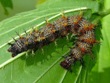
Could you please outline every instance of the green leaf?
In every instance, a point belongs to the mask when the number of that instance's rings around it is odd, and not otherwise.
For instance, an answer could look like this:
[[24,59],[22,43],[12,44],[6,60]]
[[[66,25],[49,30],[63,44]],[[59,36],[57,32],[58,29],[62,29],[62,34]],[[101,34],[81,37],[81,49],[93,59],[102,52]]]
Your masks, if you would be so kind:
[[[49,20],[49,22],[52,22],[62,15],[62,11],[63,11],[65,15],[70,15],[79,14],[80,11],[86,10],[85,12],[85,16],[86,18],[90,17],[92,13],[100,11],[99,10],[99,6],[97,2],[96,1],[84,0],[85,1],[79,0],[50,0],[40,5],[36,8],[38,9],[27,12],[22,13],[10,18],[5,20],[0,23],[0,39],[1,37],[0,46],[0,76],[1,80],[0,81],[4,83],[16,83],[14,82],[21,83],[34,83],[32,82],[41,83],[67,83],[67,82],[71,83],[75,83],[81,80],[81,81],[85,82],[87,77],[87,74],[90,70],[94,63],[91,63],[89,59],[90,58],[86,57],[88,59],[87,62],[88,67],[87,68],[88,70],[84,69],[79,63],[76,64],[73,69],[74,69],[73,73],[71,73],[67,71],[60,67],[60,65],[59,65],[62,59],[62,56],[67,54],[69,50],[68,46],[66,45],[72,46],[72,42],[68,42],[65,37],[64,39],[59,38],[56,42],[57,42],[57,46],[56,47],[54,43],[49,44],[51,45],[45,46],[43,47],[44,51],[44,55],[41,49],[35,52],[35,55],[30,54],[27,56],[25,56],[25,52],[20,54],[13,58],[12,59],[10,53],[7,52],[7,49],[10,47],[6,44],[9,42],[13,42],[12,37],[19,38],[16,35],[15,31],[19,32],[22,36],[23,34],[24,36],[23,29],[27,30],[27,32],[31,31],[30,27],[41,28],[41,26],[45,26],[45,18]],[[91,64],[90,67],[88,62],[90,62]],[[85,73],[87,73],[86,74],[82,74]],[[62,49],[63,46],[63,51]],[[83,76],[84,78],[81,77]]]

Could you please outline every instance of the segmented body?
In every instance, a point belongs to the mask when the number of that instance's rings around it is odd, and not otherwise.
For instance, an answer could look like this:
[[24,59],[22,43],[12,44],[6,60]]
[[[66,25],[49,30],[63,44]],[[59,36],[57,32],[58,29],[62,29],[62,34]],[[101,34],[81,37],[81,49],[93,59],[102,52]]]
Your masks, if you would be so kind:
[[52,23],[49,23],[47,22],[46,26],[43,27],[39,30],[34,30],[29,34],[25,37],[21,37],[12,44],[9,44],[12,46],[7,50],[10,52],[11,52],[13,57],[22,52],[29,50],[36,50],[43,47],[44,46],[50,44],[50,43],[55,41],[56,39],[60,37],[64,37],[68,35],[70,33],[77,35],[77,39],[73,48],[70,49],[70,53],[69,54],[65,59],[65,60],[60,63],[61,66],[66,69],[71,69],[71,65],[74,64],[75,61],[81,60],[83,56],[87,53],[91,52],[91,48],[96,41],[94,31],[95,27],[94,24],[91,23],[85,19],[81,15],[71,16],[67,17],[63,15],[62,17]]

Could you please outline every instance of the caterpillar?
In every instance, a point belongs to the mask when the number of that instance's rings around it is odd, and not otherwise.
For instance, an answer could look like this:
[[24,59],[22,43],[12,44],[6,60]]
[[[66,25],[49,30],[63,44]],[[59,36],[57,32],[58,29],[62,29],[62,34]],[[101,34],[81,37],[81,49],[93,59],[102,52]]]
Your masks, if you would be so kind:
[[60,63],[61,66],[66,69],[72,71],[71,69],[72,63],[73,65],[76,61],[80,61],[82,65],[83,63],[83,56],[88,53],[91,54],[92,54],[92,50],[91,50],[93,45],[96,43],[98,43],[98,41],[96,40],[94,32],[95,26],[96,25],[92,24],[86,20],[85,19],[81,19],[81,21],[79,21],[77,25],[79,27],[75,28],[72,26],[71,26],[72,28],[72,32],[76,34],[78,38],[77,39],[75,43],[75,46],[74,47],[70,49],[70,51],[69,55],[65,57],[65,60]]
[[95,25],[86,20],[82,15],[68,16],[61,15],[63,16],[52,23],[50,23],[47,21],[46,20],[46,25],[39,29],[40,30],[33,29],[33,31],[29,34],[26,33],[26,36],[23,37],[21,36],[20,35],[18,40],[14,39],[16,41],[13,43],[9,43],[9,45],[12,45],[8,48],[8,52],[11,52],[12,56],[13,57],[14,57],[20,53],[25,52],[23,51],[31,50],[35,51],[44,46],[50,44],[50,43],[55,41],[57,38],[61,37],[61,38],[66,36],[70,33],[75,34],[77,37],[77,41],[76,39],[74,47],[71,48],[68,56],[65,57],[65,58],[60,64],[64,69],[71,70],[72,63],[73,65],[77,60],[78,62],[78,60],[82,62],[82,57],[87,53],[92,53],[91,49],[94,44],[97,43],[94,32],[95,28]]

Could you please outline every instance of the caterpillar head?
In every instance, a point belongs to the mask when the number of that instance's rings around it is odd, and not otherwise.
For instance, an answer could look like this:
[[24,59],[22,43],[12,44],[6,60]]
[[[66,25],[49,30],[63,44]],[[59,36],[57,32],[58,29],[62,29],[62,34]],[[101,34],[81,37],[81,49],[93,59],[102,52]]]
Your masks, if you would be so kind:
[[11,52],[12,53],[12,57],[16,56],[18,54],[27,50],[27,45],[23,43],[27,41],[26,40],[25,38],[20,39],[22,38],[18,39],[20,40],[15,40],[15,43],[13,44],[9,43],[9,45],[11,45],[8,50],[8,52]]
[[9,50],[7,51],[12,53],[12,57],[16,56],[19,52],[20,53],[20,51],[18,51],[17,47],[16,49],[16,45],[12,44],[14,45],[10,45],[12,46],[8,49]]
[[69,56],[67,56],[65,60],[60,63],[60,64],[63,68],[69,70],[70,72],[71,70],[72,72],[71,67],[75,60],[73,57]]

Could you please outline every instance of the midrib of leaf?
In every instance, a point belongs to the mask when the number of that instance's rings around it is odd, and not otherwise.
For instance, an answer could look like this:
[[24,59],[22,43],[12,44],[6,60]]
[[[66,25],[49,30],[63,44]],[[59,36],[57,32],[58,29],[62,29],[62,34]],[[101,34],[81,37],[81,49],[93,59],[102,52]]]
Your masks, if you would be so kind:
[[[17,27],[21,26],[34,21],[35,20],[37,20],[44,17],[56,14],[57,13],[59,12],[57,11],[53,12],[55,13],[51,13],[40,16],[37,18],[31,20],[27,22],[22,23],[19,25],[17,25]],[[43,10],[37,13],[37,14],[41,13],[45,13],[46,11],[55,10],[60,10],[61,8],[53,8],[51,9]],[[22,18],[17,18],[17,15],[16,18],[14,17],[15,18],[11,17],[14,18],[10,21],[7,22],[11,22],[17,19],[21,19]],[[7,34],[6,33],[11,31],[11,29],[8,31],[4,32],[1,34],[0,35],[1,37],[3,34]],[[27,17],[31,16],[31,14],[27,14],[23,16],[20,17]],[[5,24],[0,24],[1,29],[0,27],[0,30],[4,29],[4,27],[2,27],[1,26]],[[62,7],[62,8],[67,9],[71,9],[71,7]],[[13,27],[12,30],[17,29]],[[18,14],[18,16],[19,16],[19,15]]]
[[[55,16],[53,16],[47,20],[49,21],[61,15],[62,14],[62,12],[58,14],[55,13],[57,13],[59,12],[55,12],[53,13],[47,14],[43,16],[41,16],[37,18],[24,23],[19,25],[15,28],[15,27],[1,34],[0,35],[1,36],[4,34],[6,34],[11,31],[23,25],[31,22],[35,20],[37,20],[44,17],[52,15],[53,15]],[[63,12],[63,13],[67,13],[76,11],[89,9],[90,8],[82,7],[80,8],[67,10]],[[34,27],[34,28],[39,27],[45,23],[45,21],[44,21],[39,24],[35,26]],[[1,48],[4,46],[8,44],[6,43],[2,45],[0,47]],[[29,32],[33,29],[30,29],[25,32]],[[14,38],[17,39],[20,37],[18,36],[16,37]],[[26,34],[24,33],[22,33],[21,36]],[[12,40],[8,41],[10,42],[14,41]],[[57,14],[55,15],[53,14]]]
[[[0,35],[1,36],[4,34],[6,34],[11,31],[12,31],[17,28],[18,28],[23,25],[31,22],[35,20],[37,20],[43,17],[55,14],[57,13],[50,13],[52,14],[47,14],[43,16],[37,18],[24,23],[19,25],[18,26],[7,31],[1,34]],[[5,43],[1,45],[0,48],[0,49],[4,46],[8,44],[6,43]],[[26,31],[27,33],[31,31],[33,29],[29,29]],[[41,22],[43,23],[38,24],[39,26],[45,23],[46,22]],[[20,36],[16,36],[15,39],[18,39],[19,37]],[[10,42],[15,41],[13,39],[11,40],[8,41]],[[22,33],[21,36],[25,35],[25,33]]]
[[[56,14],[60,12],[58,10],[61,10],[63,8],[63,9],[71,9],[72,7],[61,7],[61,8],[53,8],[53,9],[47,9],[47,10],[38,11],[36,10],[35,14],[36,14],[36,12],[39,12],[37,14],[39,14],[39,13],[45,13],[46,12],[47,14],[44,14],[44,15],[40,15],[40,16],[29,21],[26,21],[26,22],[21,23],[17,25],[16,26],[14,25],[15,27],[12,26],[11,29],[8,29],[8,27],[5,27],[5,31],[1,30],[4,29],[4,26],[1,26],[11,22],[14,21],[14,18],[15,20],[17,19],[18,20],[21,19],[21,17],[25,17],[26,18],[27,17],[28,18],[28,17],[32,17],[32,16],[29,16],[29,15],[32,15],[33,13],[31,14],[20,16],[20,15],[22,15],[22,14],[20,14],[17,16],[11,18],[11,20],[8,20],[8,19],[6,21],[4,20],[3,22],[1,22],[0,26],[1,28],[0,28],[0,33],[2,33],[0,34],[0,37],[4,36],[6,34],[10,33],[15,30],[24,25],[28,24],[28,23],[31,23],[33,22],[40,19],[40,18],[44,18],[51,15],[53,15]],[[4,42],[2,43],[3,40],[2,40],[0,45],[2,45],[2,46],[0,46],[0,48],[7,44],[3,44]],[[48,14],[47,11],[55,10],[54,13],[52,12]],[[9,42],[12,42],[12,41],[9,41]],[[18,19],[17,17],[19,17]],[[7,42],[6,40],[5,40]],[[35,15],[34,15],[35,16]],[[20,16],[20,17],[19,16]],[[16,17],[16,18],[15,17]],[[13,28],[12,28],[13,27]],[[8,29],[8,30],[7,29]],[[18,38],[18,37],[17,37]]]

